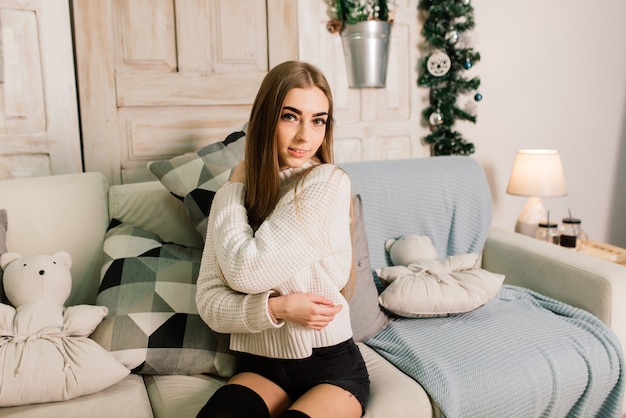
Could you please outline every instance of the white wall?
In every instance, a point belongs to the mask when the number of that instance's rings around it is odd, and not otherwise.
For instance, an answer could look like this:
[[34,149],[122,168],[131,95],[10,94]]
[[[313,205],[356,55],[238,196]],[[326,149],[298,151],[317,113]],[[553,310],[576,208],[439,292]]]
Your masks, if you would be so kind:
[[561,152],[569,194],[561,198],[544,198],[544,204],[553,218],[562,219],[570,208],[573,215],[582,219],[584,228],[592,239],[626,246],[626,44],[626,0],[529,0],[523,1],[473,0],[476,24],[471,44],[481,55],[481,61],[472,69],[481,79],[480,91],[484,98],[477,106],[477,125],[465,124],[457,128],[477,146],[474,158],[480,161],[487,173],[494,201],[494,225],[512,229],[527,198],[505,194],[505,190],[516,151],[523,148],[555,148]]

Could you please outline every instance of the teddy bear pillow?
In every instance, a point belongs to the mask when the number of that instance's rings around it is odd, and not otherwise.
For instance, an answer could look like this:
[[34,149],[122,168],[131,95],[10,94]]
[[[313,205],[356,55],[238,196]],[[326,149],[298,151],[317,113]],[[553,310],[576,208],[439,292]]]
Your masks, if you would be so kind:
[[52,255],[34,255],[23,257],[16,253],[7,252],[0,256],[0,265],[4,271],[3,279],[6,296],[13,306],[0,303],[0,389],[0,407],[59,401],[70,399],[99,391],[119,381],[129,374],[129,370],[102,347],[88,337],[107,314],[107,307],[83,305],[63,307],[70,294],[72,281],[70,270],[72,260],[69,253],[62,251]]
[[403,317],[427,317],[444,316],[472,311],[483,305],[496,296],[504,280],[504,275],[491,273],[480,268],[480,256],[475,253],[450,256],[442,260],[438,260],[438,254],[429,237],[411,234],[397,239],[386,240],[385,247],[394,266],[374,269],[379,278],[388,285],[379,295],[379,303],[390,312]]

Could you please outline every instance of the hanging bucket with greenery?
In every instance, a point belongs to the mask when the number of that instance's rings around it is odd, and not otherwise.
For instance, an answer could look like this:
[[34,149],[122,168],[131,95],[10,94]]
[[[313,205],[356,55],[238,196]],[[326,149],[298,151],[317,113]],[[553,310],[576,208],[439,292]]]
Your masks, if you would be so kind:
[[331,33],[341,33],[342,42],[348,75],[349,87],[354,88],[376,88],[385,87],[388,62],[391,25],[395,8],[395,0],[328,0],[331,13],[334,17],[328,24],[328,28]]

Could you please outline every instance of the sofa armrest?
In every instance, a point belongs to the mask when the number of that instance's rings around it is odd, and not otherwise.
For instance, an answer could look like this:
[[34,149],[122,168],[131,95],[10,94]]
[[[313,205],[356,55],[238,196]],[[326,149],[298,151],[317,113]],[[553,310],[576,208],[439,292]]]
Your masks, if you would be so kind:
[[525,287],[590,312],[609,325],[618,336],[624,347],[626,342],[626,306],[623,302],[626,298],[626,267],[602,260],[520,234],[494,227],[490,232],[484,248],[482,267],[487,270],[506,275],[505,283]]

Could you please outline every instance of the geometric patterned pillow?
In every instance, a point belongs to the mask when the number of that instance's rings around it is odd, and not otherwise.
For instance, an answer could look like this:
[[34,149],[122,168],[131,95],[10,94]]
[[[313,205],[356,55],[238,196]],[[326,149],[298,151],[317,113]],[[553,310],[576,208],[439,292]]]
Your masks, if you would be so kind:
[[230,134],[223,141],[207,145],[198,151],[177,156],[169,160],[152,161],[148,164],[148,168],[174,196],[183,201],[187,213],[200,235],[204,238],[206,234],[206,223],[210,208],[215,194],[219,188],[228,181],[232,169],[245,157],[245,131],[238,131]]
[[196,285],[202,250],[169,243],[163,243],[159,237],[140,228],[113,220],[106,235],[104,245],[104,261],[101,273],[101,283],[95,304],[109,308],[109,314],[99,325],[91,337],[106,349],[134,373],[143,374],[193,374],[208,373],[229,378],[234,373],[235,357],[228,347],[228,336],[213,332],[199,316],[195,302]]

